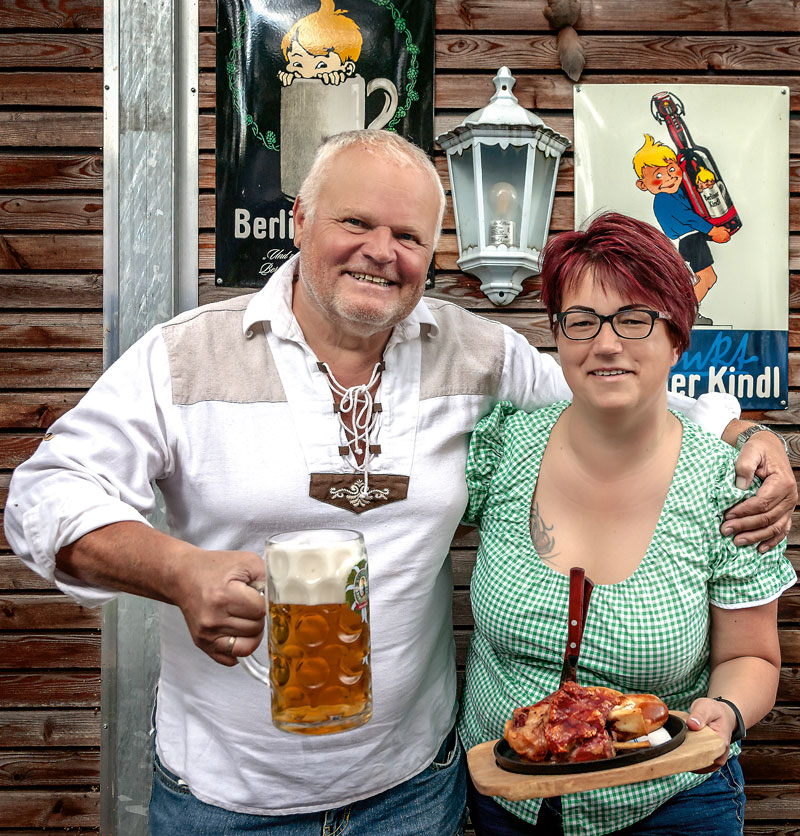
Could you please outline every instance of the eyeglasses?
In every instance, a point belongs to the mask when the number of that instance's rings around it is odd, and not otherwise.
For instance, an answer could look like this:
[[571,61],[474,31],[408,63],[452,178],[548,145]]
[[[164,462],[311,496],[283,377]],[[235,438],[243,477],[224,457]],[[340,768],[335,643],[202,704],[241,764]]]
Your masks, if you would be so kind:
[[593,311],[571,310],[552,315],[552,323],[558,322],[565,337],[571,340],[590,340],[598,335],[604,322],[609,322],[613,330],[622,339],[644,339],[651,335],[656,319],[671,320],[669,315],[658,311],[643,309],[619,310],[612,315],[600,315]]

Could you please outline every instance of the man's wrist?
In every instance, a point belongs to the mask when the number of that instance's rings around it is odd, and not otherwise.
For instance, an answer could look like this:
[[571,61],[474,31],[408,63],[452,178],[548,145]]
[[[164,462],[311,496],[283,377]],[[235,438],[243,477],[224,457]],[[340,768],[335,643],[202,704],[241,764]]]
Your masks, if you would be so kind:
[[197,595],[197,588],[195,584],[195,578],[198,568],[202,566],[202,550],[192,544],[166,534],[169,539],[164,541],[164,550],[165,556],[162,570],[164,586],[164,597],[160,599],[182,609],[185,602]]
[[750,427],[754,425],[754,422],[743,420],[739,418],[735,418],[730,420],[722,432],[721,436],[722,440],[731,446],[735,447],[739,435]]
[[767,426],[760,424],[754,423],[742,431],[738,434],[734,445],[737,450],[741,450],[745,443],[753,436],[761,432],[767,432],[778,438],[788,456],[788,446],[785,440],[781,434]]

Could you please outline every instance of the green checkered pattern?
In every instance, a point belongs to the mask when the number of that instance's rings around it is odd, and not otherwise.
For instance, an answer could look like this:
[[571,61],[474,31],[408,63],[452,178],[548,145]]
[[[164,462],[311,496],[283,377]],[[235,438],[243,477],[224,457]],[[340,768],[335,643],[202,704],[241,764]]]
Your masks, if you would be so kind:
[[[784,544],[761,556],[755,547],[738,548],[718,533],[723,511],[752,493],[734,488],[735,450],[677,413],[683,425],[683,441],[674,477],[649,548],[634,574],[620,583],[594,587],[581,648],[578,676],[581,685],[604,685],[626,692],[645,692],[658,694],[671,709],[688,710],[694,699],[707,693],[709,674],[710,602],[721,606],[755,606],[776,598],[796,581],[794,570],[784,555]],[[470,500],[464,522],[480,525],[481,541],[470,589],[476,626],[469,651],[459,730],[466,748],[502,736],[505,722],[515,707],[532,704],[558,688],[567,634],[568,580],[538,558],[530,537],[529,515],[539,467],[552,427],[569,402],[562,402],[530,414],[503,402],[475,428],[466,471]],[[636,784],[563,796],[565,836],[600,836],[642,820],[672,795],[702,783],[708,776],[686,773]],[[540,801],[509,802],[498,798],[500,804],[527,822],[536,822]]]

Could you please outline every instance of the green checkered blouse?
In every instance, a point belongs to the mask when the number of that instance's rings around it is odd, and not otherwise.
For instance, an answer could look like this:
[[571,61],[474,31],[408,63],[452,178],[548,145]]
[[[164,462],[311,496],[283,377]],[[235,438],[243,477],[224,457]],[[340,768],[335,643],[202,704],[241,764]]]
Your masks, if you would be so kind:
[[[671,709],[688,710],[694,699],[706,694],[709,678],[709,603],[728,608],[760,605],[776,598],[796,581],[783,544],[761,556],[755,547],[738,548],[718,533],[723,511],[749,494],[734,488],[735,450],[679,414],[683,427],[683,441],[673,480],[648,550],[635,573],[621,583],[594,586],[582,643],[578,674],[581,685],[606,685],[624,692],[648,692],[658,694]],[[504,402],[478,424],[472,439],[466,472],[470,499],[464,522],[480,525],[481,542],[471,584],[475,628],[469,650],[459,729],[465,748],[503,736],[504,724],[516,706],[531,705],[558,688],[567,632],[568,578],[540,561],[530,538],[529,517],[539,467],[551,430],[568,401],[527,414]],[[686,773],[641,783],[568,795],[562,798],[565,836],[596,836],[621,829],[641,820],[674,794],[702,783],[709,776]],[[525,821],[536,822],[540,800],[512,802],[497,798],[501,805]]]

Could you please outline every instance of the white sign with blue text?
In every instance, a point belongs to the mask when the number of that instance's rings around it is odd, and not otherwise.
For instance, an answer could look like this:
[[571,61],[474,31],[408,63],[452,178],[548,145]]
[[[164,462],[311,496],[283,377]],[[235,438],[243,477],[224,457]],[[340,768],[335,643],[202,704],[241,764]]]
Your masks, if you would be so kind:
[[736,396],[745,410],[786,408],[788,391],[789,93],[786,87],[729,85],[684,85],[667,83],[643,85],[582,85],[574,87],[575,143],[575,223],[578,228],[599,211],[614,210],[651,223],[671,239],[692,272],[699,309],[689,347],[671,371],[670,390],[695,397],[706,392],[727,392]]

